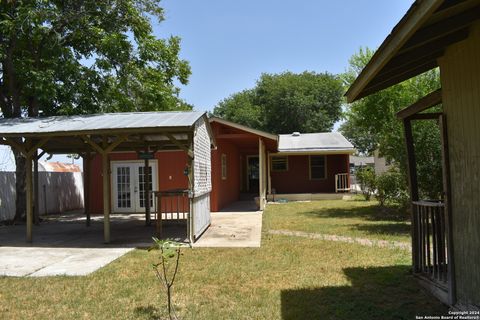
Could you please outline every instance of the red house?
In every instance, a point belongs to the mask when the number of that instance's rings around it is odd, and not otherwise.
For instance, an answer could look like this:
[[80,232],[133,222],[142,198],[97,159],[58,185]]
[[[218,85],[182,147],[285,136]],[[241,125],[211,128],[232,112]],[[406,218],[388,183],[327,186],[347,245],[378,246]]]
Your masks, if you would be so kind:
[[[263,209],[267,198],[308,199],[321,198],[349,190],[349,155],[354,152],[354,147],[340,133],[323,133],[274,135],[218,118],[210,118],[210,124],[216,145],[211,154],[211,164],[212,190],[210,196],[210,211],[219,211],[236,201],[257,198],[259,208]],[[144,160],[140,160],[137,152],[112,152],[110,156],[112,213],[128,212],[145,212],[143,186]],[[188,162],[187,153],[180,151],[156,151],[153,159],[149,161],[151,190],[161,191],[188,189],[188,181],[184,171]],[[100,214],[103,210],[103,200],[101,170],[101,156],[95,156],[90,163],[89,191],[90,201],[88,212]],[[129,192],[128,202],[120,201],[126,192]]]

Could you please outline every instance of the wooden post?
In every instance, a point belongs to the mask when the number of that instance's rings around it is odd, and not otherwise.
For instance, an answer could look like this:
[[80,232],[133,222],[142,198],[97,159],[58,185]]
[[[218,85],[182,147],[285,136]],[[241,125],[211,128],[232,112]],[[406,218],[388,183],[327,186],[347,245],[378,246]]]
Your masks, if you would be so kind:
[[264,149],[263,145],[263,141],[260,137],[259,140],[259,208],[260,210],[264,210],[265,203],[264,194],[264,190],[265,184],[264,177],[265,173],[264,162],[264,155],[263,153]]
[[[147,226],[151,225],[151,218],[150,214],[151,210],[150,205],[150,187],[149,180],[150,176],[149,171],[149,160],[145,158],[144,163],[144,191],[145,211],[145,218],[146,224]],[[148,153],[148,149],[147,147],[147,151]]]
[[104,242],[109,244],[110,240],[110,203],[111,205],[110,196],[110,183],[109,166],[109,162],[108,153],[105,152],[101,154],[102,158],[102,167],[103,189],[103,194],[104,228]]
[[39,215],[39,180],[38,161],[39,159],[37,150],[35,150],[33,154],[33,172],[33,190],[34,196],[33,194],[34,206],[33,214],[34,216],[34,222],[37,226],[40,222]]
[[414,146],[411,123],[410,119],[407,118],[403,120],[406,147],[407,157],[407,161],[408,177],[411,205],[411,222],[412,250],[412,255],[413,269],[414,273],[419,272],[419,252],[418,243],[419,239],[417,237],[416,229],[418,226],[417,217],[415,211],[415,207],[413,204],[414,201],[418,201],[419,197],[418,192],[418,187]]
[[33,202],[32,167],[32,155],[29,153],[27,153],[25,167],[26,165],[26,230],[27,234],[26,237],[28,242],[32,242],[33,238],[32,237],[33,213]]
[[90,196],[89,192],[90,186],[91,162],[90,164],[91,158],[90,151],[87,151],[83,157],[83,165],[84,171],[83,173],[84,183],[83,187],[84,191],[84,212],[86,216],[86,227],[90,226],[91,222],[90,207]]
[[456,285],[455,274],[454,251],[452,225],[452,212],[451,193],[450,170],[449,156],[448,137],[447,125],[445,115],[441,115],[439,118],[439,122],[442,150],[442,159],[444,199],[445,217],[445,230],[447,238],[447,262],[448,268],[447,273],[448,292],[449,304],[453,306],[456,302]]
[[268,194],[271,194],[271,165],[270,152],[267,152],[267,169],[268,179],[267,183],[268,187]]

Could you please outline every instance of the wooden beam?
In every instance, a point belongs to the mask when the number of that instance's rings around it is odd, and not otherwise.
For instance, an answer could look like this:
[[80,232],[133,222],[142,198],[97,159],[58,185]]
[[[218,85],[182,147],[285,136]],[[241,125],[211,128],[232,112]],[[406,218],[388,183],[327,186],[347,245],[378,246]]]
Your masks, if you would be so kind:
[[103,194],[103,200],[104,222],[104,242],[109,244],[110,240],[110,203],[111,205],[110,197],[111,199],[110,188],[109,159],[107,153],[101,153],[102,161],[102,172]]
[[411,227],[412,247],[412,257],[414,272],[418,272],[419,260],[419,253],[417,249],[416,250],[418,241],[417,236],[415,229],[417,227],[415,211],[415,207],[413,204],[414,201],[418,201],[419,197],[418,192],[418,185],[416,165],[413,136],[411,124],[411,120],[407,118],[403,120],[406,149],[407,157],[407,167],[409,187],[411,206],[411,219],[412,223]]
[[191,149],[183,144],[180,143],[172,134],[168,133],[164,134],[169,138],[169,140],[179,148],[187,153],[190,158],[192,158],[194,157],[193,152]]
[[40,223],[39,212],[39,178],[38,161],[39,157],[37,152],[36,151],[33,155],[33,190],[34,196],[33,194],[34,204],[34,209],[33,213],[34,217],[34,224],[37,225]]
[[89,194],[91,179],[90,180],[91,172],[91,162],[92,158],[90,152],[88,151],[82,156],[83,158],[83,164],[84,170],[83,174],[84,182],[83,184],[84,188],[84,212],[86,216],[86,227],[90,226],[91,222],[90,205],[90,194]]
[[7,143],[13,148],[14,148],[19,152],[23,154],[25,156],[27,153],[27,151],[23,143],[17,143],[14,139],[10,138],[4,138]]
[[111,152],[118,146],[123,142],[127,140],[128,139],[128,135],[122,135],[118,137],[117,138],[117,139],[109,145],[108,146],[105,150],[106,153],[110,153]]
[[408,119],[413,120],[438,120],[439,118],[442,114],[441,112],[436,112],[434,113],[422,113],[413,115],[409,117],[408,118]]
[[40,147],[41,148],[50,138],[49,137],[45,137],[45,138],[40,139],[35,145],[28,150],[26,150],[27,152],[27,156],[32,157],[33,157],[34,153],[36,153]]
[[444,36],[469,26],[473,22],[480,18],[480,6],[468,9],[461,13],[444,19],[436,23],[427,26],[415,32],[415,33],[404,45],[399,51],[402,52],[419,46],[425,43]]
[[421,27],[443,2],[443,0],[425,0],[414,4],[415,7],[412,7],[396,26],[391,33],[385,40],[367,65],[348,90],[346,94],[348,102],[350,103],[358,99],[360,95],[372,80],[415,32]]
[[432,107],[442,103],[442,89],[440,89],[433,91],[406,108],[400,111],[396,115],[398,119],[404,119],[412,116],[416,114],[424,111]]
[[31,155],[27,155],[25,164],[26,174],[26,238],[27,242],[32,242],[33,238],[32,236],[33,222],[33,202],[32,167],[32,159]]
[[104,154],[105,152],[103,148],[101,147],[88,136],[86,135],[84,136],[80,136],[80,137],[85,143],[90,145],[94,150],[101,154]]
[[391,78],[384,79],[380,82],[366,88],[358,95],[358,99],[369,95],[396,84],[413,77],[417,75],[430,70],[438,66],[437,61],[432,61],[418,66],[413,69],[400,72],[395,76]]
[[448,296],[449,304],[454,305],[457,299],[456,295],[455,264],[454,257],[453,228],[452,230],[453,222],[451,188],[451,173],[450,168],[448,140],[447,121],[445,115],[441,115],[439,119],[439,124],[441,132],[442,156],[442,170],[444,195],[445,215],[446,220],[445,223],[445,229],[447,237],[447,253],[448,251],[447,260],[448,268],[447,272]]

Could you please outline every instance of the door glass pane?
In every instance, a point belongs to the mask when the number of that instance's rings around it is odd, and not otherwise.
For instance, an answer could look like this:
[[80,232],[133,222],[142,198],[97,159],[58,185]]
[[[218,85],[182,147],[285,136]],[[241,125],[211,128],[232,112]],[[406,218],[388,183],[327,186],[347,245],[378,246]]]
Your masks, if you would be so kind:
[[116,176],[117,174],[117,208],[131,208],[131,201],[130,178],[130,167],[117,167]]
[[[139,184],[138,188],[139,192],[139,204],[141,208],[145,208],[145,183],[144,185],[145,180],[145,176],[144,171],[145,167],[140,165],[139,170],[139,175],[138,180]],[[153,180],[152,171],[152,167],[149,167],[148,182],[148,187],[150,191],[152,191],[153,185],[152,178]],[[153,200],[154,199],[150,198],[150,207],[153,207]]]

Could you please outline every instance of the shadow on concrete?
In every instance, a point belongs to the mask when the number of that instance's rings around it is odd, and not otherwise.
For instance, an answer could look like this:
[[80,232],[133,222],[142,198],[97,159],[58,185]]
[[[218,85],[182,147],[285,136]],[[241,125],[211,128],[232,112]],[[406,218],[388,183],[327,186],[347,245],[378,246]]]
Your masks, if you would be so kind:
[[[66,215],[53,217],[53,216],[48,217],[39,225],[33,225],[33,243],[26,243],[26,225],[22,225],[0,226],[0,246],[21,247],[53,247],[76,248],[147,248],[151,246],[153,236],[157,236],[155,229],[155,221],[149,226],[145,226],[144,216],[140,214],[112,214],[110,230],[111,236],[111,240],[109,244],[104,244],[104,228],[102,216],[92,216],[91,226],[87,227],[84,216]],[[173,239],[180,242],[188,242],[187,237],[187,226],[186,221],[178,222],[168,221],[164,221],[162,231],[161,238],[165,238]]]
[[219,212],[232,212],[230,213],[237,212],[239,213],[244,212],[256,212],[259,210],[254,200],[242,200],[241,201],[237,201],[232,203],[226,207],[220,210]]
[[410,266],[390,266],[386,267],[356,268],[347,268],[343,269],[351,284],[347,286],[312,288],[285,290],[281,291],[281,309],[282,319],[288,320],[299,319],[343,319],[347,320],[356,319],[360,320],[381,319],[415,319],[415,315],[445,315],[448,309],[432,297],[423,292],[410,273]]

